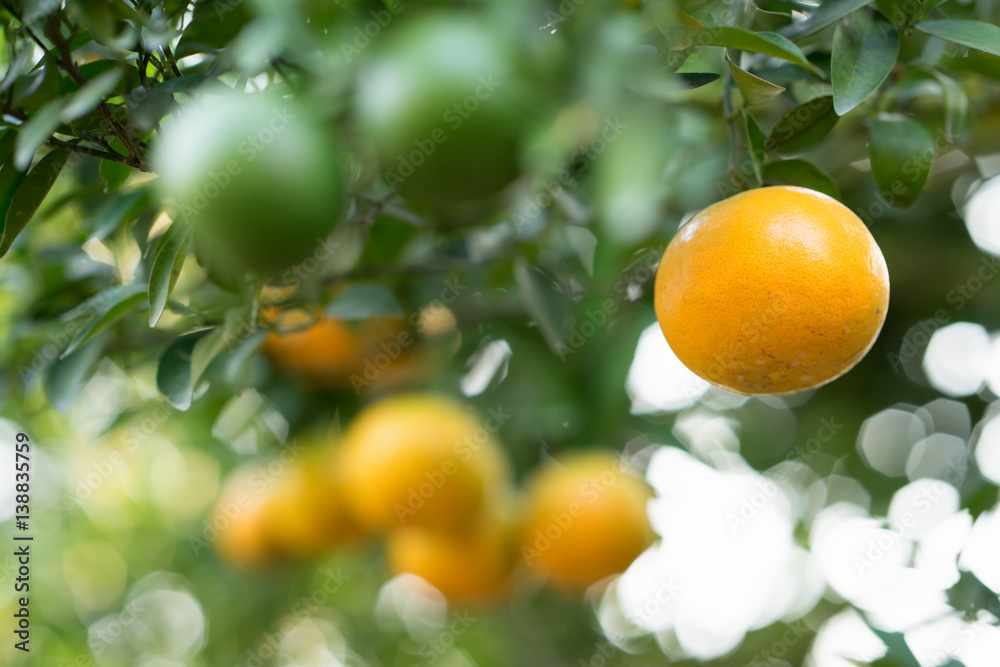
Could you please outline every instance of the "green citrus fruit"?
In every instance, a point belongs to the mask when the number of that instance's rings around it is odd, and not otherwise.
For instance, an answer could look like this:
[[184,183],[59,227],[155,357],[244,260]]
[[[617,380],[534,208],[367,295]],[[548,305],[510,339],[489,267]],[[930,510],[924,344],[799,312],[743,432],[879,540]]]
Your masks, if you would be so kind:
[[266,93],[207,97],[179,115],[163,128],[155,154],[161,192],[176,203],[179,213],[193,219],[200,261],[224,266],[228,275],[234,267],[260,274],[274,274],[311,255],[339,221],[345,204],[345,189],[337,149],[328,132],[317,118],[295,101]]
[[358,118],[381,160],[379,177],[388,186],[432,203],[471,202],[494,195],[511,183],[520,173],[521,136],[536,112],[532,88],[517,66],[514,48],[481,22],[469,17],[428,16],[412,22],[387,39],[384,49],[361,71],[357,101]]

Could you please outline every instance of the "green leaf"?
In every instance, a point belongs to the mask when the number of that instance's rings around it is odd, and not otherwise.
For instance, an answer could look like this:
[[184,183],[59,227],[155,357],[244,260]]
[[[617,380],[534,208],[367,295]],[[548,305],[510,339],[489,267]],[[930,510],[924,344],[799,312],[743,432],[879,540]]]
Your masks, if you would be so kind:
[[711,83],[719,79],[721,75],[714,73],[679,73],[675,75],[679,78],[683,89],[694,89]]
[[16,140],[17,131],[13,130],[6,130],[0,137],[0,164],[7,162],[11,157],[13,153]]
[[187,410],[191,405],[193,394],[193,389],[191,379],[191,357],[194,347],[200,339],[205,336],[206,331],[202,330],[187,334],[178,338],[167,347],[160,359],[157,371],[156,381],[158,389],[168,401],[176,408],[180,410]]
[[767,143],[769,152],[794,153],[802,152],[822,140],[834,127],[839,119],[834,109],[833,96],[822,96],[797,106],[780,119],[772,130]]
[[88,82],[76,92],[69,97],[69,101],[65,105],[61,114],[63,122],[69,123],[91,112],[112,92],[122,77],[122,69],[115,68],[104,72]]
[[895,28],[885,21],[874,19],[865,12],[856,12],[837,26],[833,42],[831,78],[833,87],[834,107],[837,114],[843,116],[863,102],[877,90],[892,70],[899,52],[899,37]]
[[839,189],[832,177],[820,168],[812,163],[801,159],[790,159],[768,163],[764,169],[764,178],[765,184],[774,185],[786,184],[804,187],[826,194],[840,201],[841,195]]
[[727,56],[726,60],[734,81],[744,97],[747,106],[760,106],[765,105],[784,92],[785,88],[772,83],[762,78],[756,76],[735,65]]
[[786,38],[776,33],[768,32],[753,32],[740,28],[728,26],[712,26],[694,35],[694,42],[699,45],[706,46],[717,46],[755,52],[783,59],[793,63],[810,71],[821,77],[825,77],[824,72],[808,61],[797,45]]
[[213,360],[226,348],[231,349],[254,332],[250,319],[249,309],[241,306],[228,310],[225,315],[223,325],[213,329],[198,341],[193,348],[191,354],[191,369],[190,373],[192,388],[196,387]]
[[[105,183],[105,192],[110,192],[118,190],[127,180],[134,170],[130,166],[109,160],[101,160],[99,166],[99,173],[102,179]],[[114,136],[109,143],[112,149],[123,155],[128,155],[127,148],[121,140]]]
[[0,239],[0,257],[6,254],[17,237],[34,215],[57,178],[69,157],[69,152],[61,150],[55,150],[45,155],[23,180],[12,198],[4,219],[2,239]]
[[886,656],[871,663],[873,666],[878,665],[897,667],[921,667],[921,663],[914,655],[908,646],[902,633],[889,633],[868,624],[871,629],[887,647],[887,652]]
[[331,302],[324,309],[327,314],[340,320],[361,320],[377,315],[403,316],[405,312],[393,293],[387,288],[379,284],[371,282],[360,282],[352,284],[341,293]]
[[767,158],[766,141],[759,125],[755,118],[747,111],[743,109],[743,131],[745,143],[747,147],[747,156],[751,163],[756,180],[759,184],[763,182],[763,165]]
[[117,193],[111,196],[107,200],[93,215],[88,222],[93,230],[90,234],[90,238],[104,239],[122,225],[134,220],[149,206],[153,196],[150,190],[142,188],[125,193]]
[[243,385],[250,374],[253,362],[257,353],[263,345],[269,333],[268,329],[259,329],[246,338],[238,343],[226,361],[226,366],[224,372],[225,381],[232,387],[239,390]]
[[913,27],[921,31],[961,45],[995,55],[1000,56],[1000,27],[986,22],[969,20],[931,20],[918,23]]
[[903,208],[910,206],[918,198],[928,179],[935,152],[932,136],[920,123],[910,117],[898,114],[880,114],[871,126],[869,146],[872,174],[882,193],[883,197],[890,205]]
[[150,269],[148,294],[149,306],[149,327],[155,326],[160,318],[179,275],[187,254],[192,225],[185,219],[176,219],[158,240]]
[[226,2],[220,3],[215,0],[198,0],[194,8],[191,21],[185,29],[176,47],[176,57],[181,58],[189,55],[222,49],[239,33],[250,18],[245,8],[240,4]]
[[789,26],[781,31],[784,35],[793,39],[799,39],[807,37],[816,33],[835,23],[844,17],[869,4],[872,0],[824,0],[806,20]]
[[61,115],[65,101],[60,98],[51,101],[36,112],[19,130],[15,146],[14,163],[17,168],[22,171],[27,170],[36,151],[49,140],[61,124]]
[[942,89],[945,114],[945,134],[948,141],[954,144],[971,130],[970,105],[968,97],[961,85],[953,78],[935,69],[929,70]]
[[65,358],[96,335],[111,326],[144,301],[146,296],[144,285],[136,283],[128,285],[121,285],[106,289],[71,311],[63,317],[68,320],[83,316],[86,321],[61,354],[60,358]]
[[[4,220],[9,209],[14,195],[26,176],[24,172],[16,169],[11,159],[4,163],[0,169],[0,221]],[[0,239],[2,239],[2,227],[0,227]]]
[[45,393],[50,403],[60,412],[67,412],[86,382],[98,360],[102,357],[104,347],[98,339],[63,358],[57,359],[48,370],[44,384]]
[[566,334],[569,328],[570,318],[568,303],[552,281],[536,266],[519,256],[514,262],[513,275],[519,291],[521,300],[528,312],[532,317],[550,348],[559,355],[564,346]]

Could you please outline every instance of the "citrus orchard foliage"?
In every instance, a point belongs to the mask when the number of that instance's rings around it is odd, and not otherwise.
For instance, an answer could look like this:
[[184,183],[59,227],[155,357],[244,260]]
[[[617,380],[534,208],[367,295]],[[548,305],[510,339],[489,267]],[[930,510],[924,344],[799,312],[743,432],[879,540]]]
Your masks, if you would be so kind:
[[[991,204],[964,205],[997,170],[1000,135],[1000,14],[991,2],[924,1],[478,0],[467,2],[372,0],[0,0],[0,391],[3,415],[33,434],[54,491],[40,496],[39,542],[51,545],[32,608],[42,664],[339,664],[661,664],[663,660],[816,663],[831,657],[915,667],[909,627],[885,621],[878,590],[832,567],[851,560],[844,525],[869,529],[900,514],[889,505],[934,474],[955,488],[933,507],[954,509],[953,533],[975,520],[977,552],[924,592],[963,632],[974,617],[990,642],[1000,617],[987,540],[998,481],[973,445],[988,429],[999,375],[986,370],[1000,309],[991,249],[999,248]],[[738,342],[748,322],[772,331],[778,365],[810,362],[816,369],[788,382]],[[832,238],[800,248],[760,246],[779,210]],[[907,536],[877,570],[910,581],[927,541]],[[715,383],[744,393],[777,394],[841,377],[806,395],[749,400],[711,389],[680,362]],[[739,240],[693,244],[723,209]],[[840,621],[863,633],[873,652],[838,654]],[[791,311],[760,314],[753,299],[777,288]],[[673,351],[646,336],[658,310]],[[950,655],[978,667],[990,643]],[[777,184],[823,193],[771,200]],[[688,233],[684,277],[667,276]],[[683,562],[686,590],[662,576]],[[665,304],[686,292],[706,295],[702,303]],[[885,275],[874,237],[894,283],[889,308]],[[711,558],[696,550],[708,535]]]

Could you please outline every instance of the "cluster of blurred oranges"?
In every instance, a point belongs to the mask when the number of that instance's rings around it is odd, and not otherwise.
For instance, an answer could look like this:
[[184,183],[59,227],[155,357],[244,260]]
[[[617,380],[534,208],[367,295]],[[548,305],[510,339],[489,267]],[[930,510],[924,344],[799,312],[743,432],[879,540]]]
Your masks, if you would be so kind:
[[652,537],[645,510],[650,493],[642,480],[629,473],[612,450],[587,450],[539,466],[520,489],[514,485],[510,462],[496,434],[509,415],[496,411],[483,418],[452,399],[429,393],[403,393],[376,400],[361,410],[337,440],[326,436],[301,438],[294,446],[286,446],[277,475],[252,467],[234,472],[219,499],[215,512],[237,507],[214,541],[218,555],[229,564],[240,568],[257,568],[317,557],[332,550],[365,543],[369,537],[382,537],[389,574],[418,574],[452,601],[481,602],[500,598],[515,576],[533,577],[560,589],[580,592],[601,579],[622,571],[646,548]]

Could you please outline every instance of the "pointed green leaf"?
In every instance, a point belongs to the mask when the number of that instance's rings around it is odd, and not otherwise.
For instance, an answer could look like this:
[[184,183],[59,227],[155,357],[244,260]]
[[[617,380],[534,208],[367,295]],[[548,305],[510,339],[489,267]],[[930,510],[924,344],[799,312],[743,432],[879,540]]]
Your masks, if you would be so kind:
[[[12,160],[9,160],[0,167],[0,223],[4,220],[12,202],[14,195],[26,176],[24,172],[16,169]],[[0,225],[0,240],[2,240],[2,225]]]
[[772,83],[762,78],[756,76],[742,69],[726,58],[727,63],[734,81],[742,94],[747,106],[760,106],[765,105],[783,92],[785,88]]
[[869,145],[872,174],[884,198],[890,205],[902,208],[908,207],[916,201],[928,180],[935,152],[932,136],[921,124],[912,118],[898,114],[880,114],[871,127]]
[[711,26],[693,36],[695,44],[703,46],[717,46],[755,52],[783,59],[793,63],[810,71],[821,77],[825,77],[824,72],[808,61],[797,45],[786,38],[776,33],[768,32],[753,32],[740,28],[728,26]]
[[60,412],[64,413],[68,411],[76,397],[82,389],[98,361],[102,356],[104,347],[98,339],[63,358],[57,359],[48,370],[44,384],[45,393],[50,403]]
[[964,46],[1000,56],[1000,26],[980,21],[964,20],[933,20],[917,23],[914,27],[921,31]]
[[69,152],[61,150],[55,150],[44,156],[23,180],[11,200],[10,206],[6,213],[0,245],[0,257],[6,254],[16,238],[32,218],[48,193],[69,157]]
[[799,23],[792,24],[781,31],[784,35],[793,39],[801,39],[817,33],[838,21],[842,18],[869,4],[872,0],[824,0],[806,20]]
[[808,188],[828,195],[838,200],[842,199],[840,191],[832,177],[813,163],[800,159],[791,159],[768,163],[764,169],[764,178],[765,184],[771,185],[790,184]]
[[0,164],[7,162],[11,157],[13,153],[16,140],[17,132],[14,130],[6,130],[0,137]]
[[680,81],[683,89],[694,89],[711,83],[719,79],[721,75],[714,73],[679,73],[675,75],[680,79]]
[[70,97],[62,111],[62,122],[71,122],[91,112],[110,94],[114,91],[115,87],[121,79],[123,72],[116,68],[104,72],[88,82]]
[[191,233],[191,224],[185,219],[176,219],[159,239],[150,269],[148,296],[149,302],[149,324],[152,328],[159,320],[179,275],[186,257]]
[[[176,57],[181,58],[190,55],[224,48],[242,29],[251,17],[246,8],[238,4],[228,3],[219,4],[214,0],[198,0],[195,4],[191,21],[184,30],[176,48]],[[224,11],[219,11],[220,6]]]
[[834,127],[839,119],[834,109],[832,96],[823,96],[797,106],[780,119],[772,130],[767,143],[768,150],[784,153],[798,153],[810,148],[823,139]]
[[387,288],[379,284],[371,282],[361,282],[352,284],[325,307],[325,312],[329,315],[338,319],[347,320],[361,320],[377,315],[403,316],[405,312],[393,293]]
[[521,300],[526,309],[533,319],[550,348],[561,355],[570,322],[569,306],[566,300],[556,287],[555,283],[538,268],[523,258],[516,258],[513,268],[513,275],[519,291]]
[[59,358],[64,358],[99,333],[115,323],[144,301],[146,296],[145,285],[135,284],[115,286],[99,293],[80,306],[67,313],[64,318],[68,320],[83,316],[85,321]]
[[27,170],[36,151],[49,140],[61,124],[61,114],[65,101],[60,98],[51,101],[36,112],[19,130],[15,146],[14,159],[15,166],[22,171]]
[[843,21],[836,29],[833,42],[831,77],[833,87],[834,107],[837,114],[843,116],[863,102],[877,90],[892,70],[899,52],[899,36],[894,27],[884,20],[874,19],[865,12],[856,12]]
[[187,410],[191,405],[193,394],[191,378],[191,357],[194,346],[207,333],[203,330],[187,334],[178,338],[167,347],[160,359],[158,367],[156,380],[158,389],[168,401],[176,408],[180,410]]
[[964,89],[954,78],[935,69],[929,70],[940,86],[942,90],[945,113],[945,133],[948,141],[954,143],[958,141],[968,133],[971,128],[970,105],[968,97]]
[[743,110],[743,132],[745,144],[747,148],[746,155],[750,162],[757,183],[763,183],[763,166],[767,158],[766,141],[757,121],[748,111]]
[[235,307],[226,312],[223,325],[215,328],[209,332],[196,343],[191,352],[191,368],[190,373],[192,388],[196,386],[213,360],[226,348],[232,349],[239,342],[250,335],[253,331],[250,319],[249,309],[244,307]]

